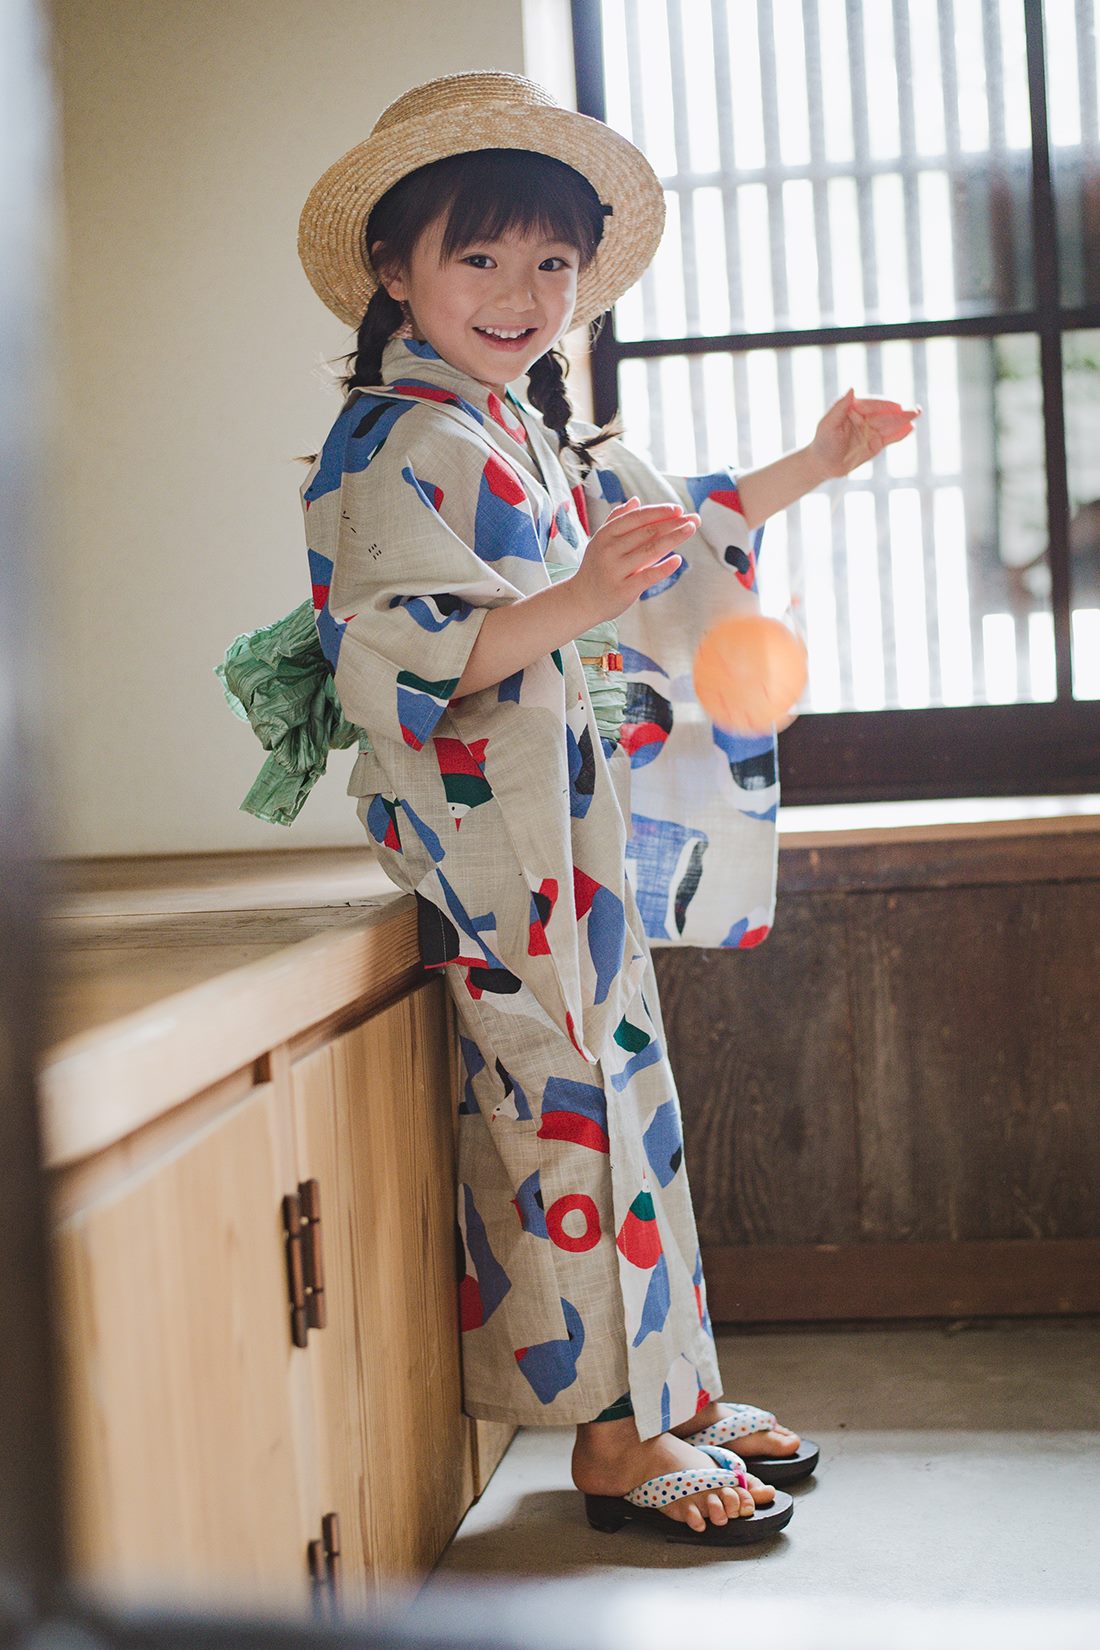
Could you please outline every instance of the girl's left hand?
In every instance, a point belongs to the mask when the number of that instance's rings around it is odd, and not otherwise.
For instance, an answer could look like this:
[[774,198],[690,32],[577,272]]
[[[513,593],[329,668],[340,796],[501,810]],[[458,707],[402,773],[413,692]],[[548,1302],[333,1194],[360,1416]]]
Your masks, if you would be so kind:
[[902,439],[911,433],[915,419],[922,413],[919,407],[907,409],[895,402],[876,398],[856,398],[854,389],[850,389],[822,416],[810,446],[810,452],[824,479],[844,476],[863,463],[875,457],[886,446]]

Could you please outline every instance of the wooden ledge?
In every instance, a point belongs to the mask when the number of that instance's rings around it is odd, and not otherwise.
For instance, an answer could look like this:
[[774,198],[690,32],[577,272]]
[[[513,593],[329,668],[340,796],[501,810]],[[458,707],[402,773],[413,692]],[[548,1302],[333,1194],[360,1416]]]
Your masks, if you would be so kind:
[[855,844],[920,841],[936,841],[1044,834],[1067,834],[1100,830],[1100,794],[1064,796],[948,799],[811,806],[781,806],[778,819],[780,849],[845,846]]
[[780,808],[779,820],[779,894],[812,891],[875,891],[920,887],[932,888],[1042,882],[1095,881],[1100,877],[1100,795],[1055,797],[955,799],[939,801]]
[[102,1150],[301,1033],[355,1003],[366,1013],[422,978],[413,898],[396,893],[364,908],[355,923],[329,928],[297,943],[279,944],[259,959],[220,971],[210,960],[210,946],[202,947],[196,965],[197,981],[117,1017],[60,1039],[48,1048],[38,1070],[45,1166],[56,1169]]

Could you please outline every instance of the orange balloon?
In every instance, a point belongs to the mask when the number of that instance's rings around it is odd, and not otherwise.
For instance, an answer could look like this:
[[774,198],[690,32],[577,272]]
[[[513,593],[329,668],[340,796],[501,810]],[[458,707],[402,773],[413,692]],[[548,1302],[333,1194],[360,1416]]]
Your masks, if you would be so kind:
[[777,723],[785,724],[788,713],[804,691],[807,678],[806,649],[800,638],[777,619],[756,615],[724,617],[703,634],[693,662],[693,686],[699,702],[715,723],[730,731],[746,734],[765,734]]

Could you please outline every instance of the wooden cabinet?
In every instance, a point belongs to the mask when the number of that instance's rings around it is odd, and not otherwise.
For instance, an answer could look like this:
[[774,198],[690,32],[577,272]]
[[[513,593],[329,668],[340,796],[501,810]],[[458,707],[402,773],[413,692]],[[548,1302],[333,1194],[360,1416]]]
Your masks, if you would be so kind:
[[[42,1076],[51,1164],[65,1415],[69,1443],[71,1559],[80,1580],[111,1598],[205,1600],[333,1617],[362,1608],[388,1584],[409,1585],[429,1571],[501,1456],[515,1429],[475,1422],[462,1413],[454,1209],[458,1050],[453,1011],[443,981],[408,966],[375,969],[368,985],[355,960],[355,934],[342,927],[327,1018],[317,1020],[317,971],[333,961],[320,938],[220,976],[225,1075],[190,1094],[188,1015],[199,1038],[205,999],[172,998],[105,1029],[99,1066],[88,1044],[58,1049]],[[111,1129],[90,1132],[76,1102],[102,1068],[115,1114]],[[412,901],[394,900],[382,917],[390,960],[408,952]],[[284,1038],[237,1065],[262,1030],[266,978]],[[121,1037],[140,1049],[138,1079],[128,1097]],[[318,1218],[285,1231],[289,1198]],[[313,988],[293,998],[286,975],[298,967]],[[166,1065],[150,1063],[148,1040],[161,1035]],[[196,1069],[210,1071],[211,1048],[195,1044]],[[231,1014],[233,992],[243,1006],[239,1024]],[[303,1306],[292,1304],[300,1269]]]
[[287,1282],[278,1210],[285,1182],[279,1097],[272,1083],[262,1083],[191,1141],[93,1200],[61,1222],[54,1234],[64,1326],[66,1401],[70,1424],[70,1539],[79,1571],[99,1574],[123,1594],[229,1583],[260,1588],[287,1604],[302,1596],[301,1571],[307,1508],[299,1457],[303,1440],[295,1412],[295,1352],[287,1332]]
[[434,1102],[450,1088],[445,999],[437,981],[287,1066],[301,1175],[320,1184],[327,1322],[324,1330],[309,1333],[309,1356],[313,1366],[316,1465],[324,1502],[339,1509],[348,1591],[370,1591],[373,1576],[410,1578],[432,1566],[473,1495],[467,1422],[462,1416],[455,1288],[453,1129],[450,1109]]

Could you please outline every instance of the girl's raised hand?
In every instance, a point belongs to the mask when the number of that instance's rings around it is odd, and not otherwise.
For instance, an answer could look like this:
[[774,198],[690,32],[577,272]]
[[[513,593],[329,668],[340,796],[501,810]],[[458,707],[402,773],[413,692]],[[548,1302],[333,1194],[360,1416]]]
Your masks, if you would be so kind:
[[844,476],[861,464],[876,456],[886,446],[904,438],[911,432],[915,420],[922,413],[919,407],[908,409],[893,401],[874,398],[857,398],[853,389],[849,389],[824,415],[810,444],[810,451],[824,479]]
[[579,569],[568,582],[583,615],[583,627],[620,616],[647,589],[669,576],[683,559],[670,551],[695,533],[701,520],[697,514],[685,512],[677,502],[643,506],[636,496],[613,508],[604,524],[590,538]]

